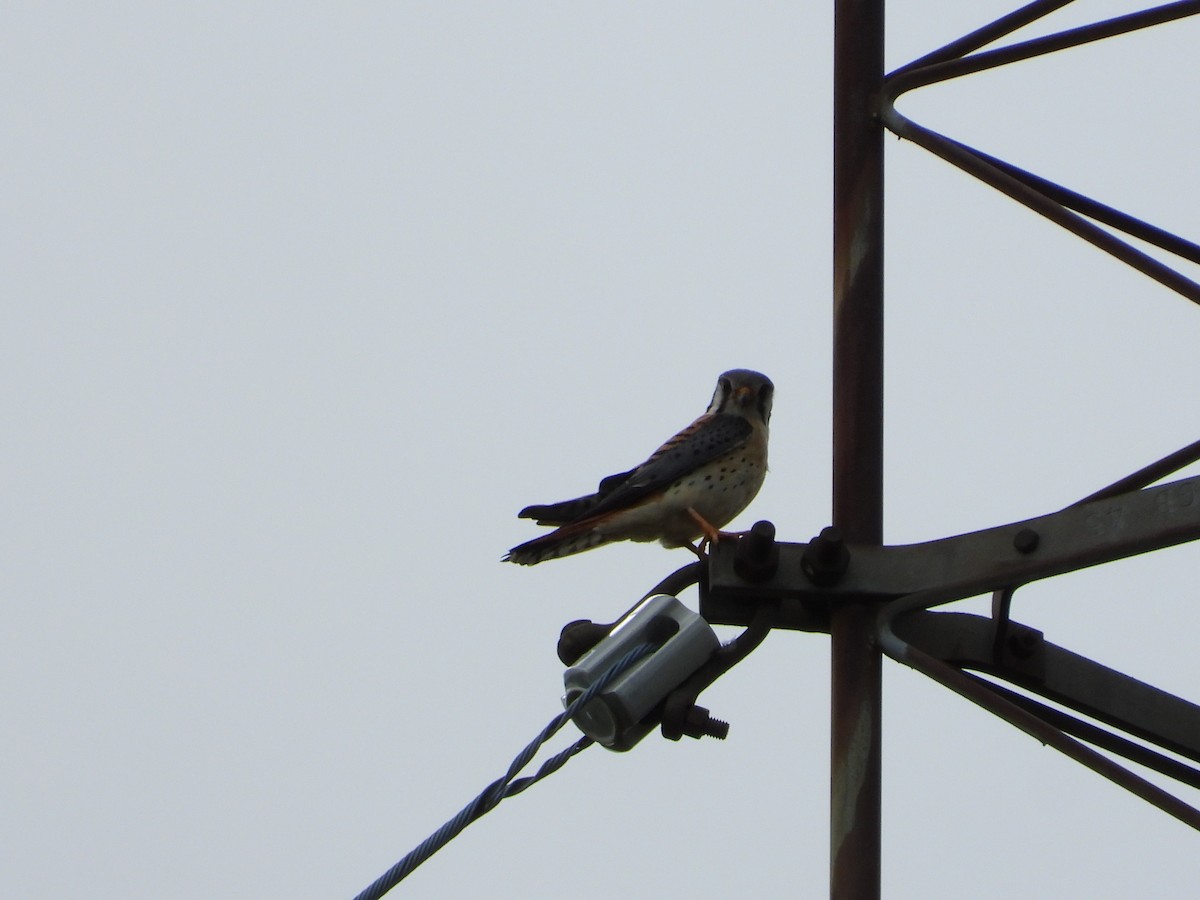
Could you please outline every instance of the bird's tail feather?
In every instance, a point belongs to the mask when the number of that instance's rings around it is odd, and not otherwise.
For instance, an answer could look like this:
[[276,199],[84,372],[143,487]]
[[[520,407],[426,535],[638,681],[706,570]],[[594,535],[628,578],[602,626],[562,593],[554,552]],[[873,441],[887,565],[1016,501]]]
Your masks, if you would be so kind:
[[519,545],[511,549],[502,560],[520,565],[532,565],[548,560],[575,554],[611,542],[613,538],[595,531],[592,522],[581,522],[560,528],[555,531]]

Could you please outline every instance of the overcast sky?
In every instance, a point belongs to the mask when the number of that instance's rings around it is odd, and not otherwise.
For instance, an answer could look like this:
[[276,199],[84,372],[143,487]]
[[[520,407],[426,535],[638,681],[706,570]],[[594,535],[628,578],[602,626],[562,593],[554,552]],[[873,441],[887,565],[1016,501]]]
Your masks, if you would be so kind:
[[[805,541],[830,520],[831,3],[88,3],[10,2],[0,10],[0,68],[4,81],[0,365],[3,556],[0,560],[0,894],[9,897],[352,897],[498,776],[559,707],[558,629],[572,618],[611,619],[690,555],[649,545],[619,545],[524,570],[498,560],[538,530],[514,515],[525,504],[573,497],[635,463],[703,410],[721,370],[751,366],[776,381],[770,476],[740,525],[769,517],[785,540]],[[925,540],[1048,513],[1199,437],[1200,309],[903,141],[888,140],[886,541]],[[596,748],[475,824],[394,892],[411,897],[824,896],[828,879],[828,636],[779,632],[703,697],[733,727],[726,743],[647,739],[627,755]],[[887,898],[1183,896],[1195,882],[1194,832],[906,668],[885,664],[883,885]],[[1193,239],[1200,238],[1199,18],[916,92],[899,104],[906,115]],[[1197,701],[1197,547],[1183,547],[1021,590],[1013,614],[1053,641]],[[1008,11],[1003,2],[893,1],[887,18],[890,69]],[[1138,4],[1082,0],[1028,35],[1136,9]]]

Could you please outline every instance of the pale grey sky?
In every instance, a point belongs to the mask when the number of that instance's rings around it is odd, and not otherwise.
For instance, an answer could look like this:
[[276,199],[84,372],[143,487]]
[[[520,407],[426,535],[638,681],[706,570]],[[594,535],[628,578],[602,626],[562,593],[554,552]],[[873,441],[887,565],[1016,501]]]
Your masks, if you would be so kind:
[[[4,498],[0,657],[0,893],[4,896],[350,898],[473,797],[557,711],[562,679],[553,644],[565,621],[615,616],[689,555],[648,545],[617,546],[525,570],[498,562],[505,549],[535,533],[518,508],[574,495],[636,461],[704,409],[719,371],[748,365],[776,381],[771,475],[741,524],[770,517],[785,540],[806,540],[829,522],[831,4],[87,3],[8,3],[0,13],[0,69],[5,83],[0,401]],[[887,541],[918,541],[1050,512],[1197,438],[1200,310],[906,143],[888,140]],[[411,897],[824,896],[828,876],[828,638],[780,632],[704,697],[733,727],[726,743],[647,740],[624,756],[596,748],[474,825],[393,893]],[[889,898],[1178,896],[1195,878],[1195,836],[1187,828],[910,671],[886,664],[883,893]],[[1189,237],[1200,238],[1197,18],[912,94],[900,107],[919,120]],[[1054,641],[1194,700],[1200,698],[1194,546],[1036,585],[1019,593],[1014,614]],[[1010,9],[1003,2],[891,2],[887,61],[894,67]],[[1137,4],[1082,0],[1030,34],[1139,8]]]

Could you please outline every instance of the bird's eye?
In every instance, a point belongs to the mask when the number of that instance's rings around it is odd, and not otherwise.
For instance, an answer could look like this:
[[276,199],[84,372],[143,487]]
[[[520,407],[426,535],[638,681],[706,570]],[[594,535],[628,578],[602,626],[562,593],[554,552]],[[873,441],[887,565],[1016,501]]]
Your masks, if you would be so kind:
[[768,385],[764,385],[760,390],[758,402],[758,408],[764,422],[768,422],[770,417],[773,397],[773,388]]

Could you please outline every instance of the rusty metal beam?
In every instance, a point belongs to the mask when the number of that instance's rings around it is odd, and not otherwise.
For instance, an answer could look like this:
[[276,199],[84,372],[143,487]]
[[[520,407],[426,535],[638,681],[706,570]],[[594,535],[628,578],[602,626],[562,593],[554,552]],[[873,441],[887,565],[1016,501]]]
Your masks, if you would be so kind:
[[891,78],[914,69],[923,68],[952,59],[962,57],[1070,4],[1074,0],[1035,0],[1035,1],[903,66],[892,73]]
[[[1174,2],[998,48],[969,55],[963,55],[983,44],[967,45],[949,45],[936,60],[928,57],[903,67],[889,77],[889,93],[894,97],[914,88],[1059,51],[1195,15],[1200,13],[1200,0],[1178,0]],[[1056,1],[1049,4],[1034,4],[1050,8],[1040,9],[1027,22],[1066,4]],[[1013,29],[1008,29],[988,36],[987,43]]]
[[[884,0],[835,0],[834,33],[834,124],[833,523],[850,541],[878,545],[882,540],[883,406],[883,129],[872,114],[883,79]],[[875,604],[870,600],[842,605],[831,618],[831,721],[830,896],[836,900],[869,900],[880,896],[881,655],[874,641]]]
[[991,166],[1042,194],[1049,200],[1066,208],[1174,254],[1190,262],[1200,264],[1200,245],[1063,186],[957,141],[952,142]]
[[902,115],[889,102],[881,111],[881,117],[889,129],[899,136],[917,144],[1109,254],[1193,302],[1200,304],[1200,284],[1108,232],[1023,180],[989,162],[985,155],[968,146],[922,126]]

